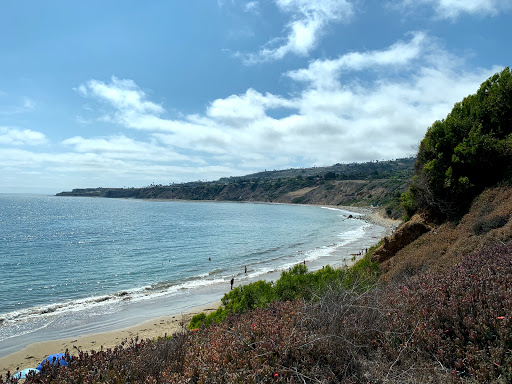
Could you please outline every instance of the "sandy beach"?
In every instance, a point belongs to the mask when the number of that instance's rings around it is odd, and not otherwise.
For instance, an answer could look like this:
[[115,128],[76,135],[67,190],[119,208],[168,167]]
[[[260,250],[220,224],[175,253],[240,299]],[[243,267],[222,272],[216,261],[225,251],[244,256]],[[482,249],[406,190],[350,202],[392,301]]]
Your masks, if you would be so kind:
[[[183,313],[173,314],[166,316],[160,316],[140,324],[122,329],[76,337],[32,343],[21,350],[0,358],[0,375],[4,375],[8,370],[12,373],[18,369],[33,368],[49,355],[62,352],[68,349],[72,355],[77,353],[77,349],[84,351],[98,350],[102,347],[110,348],[134,337],[154,339],[163,336],[173,334],[186,326],[193,315],[202,312],[209,312],[217,309],[220,304],[221,294],[216,303],[195,307]],[[385,228],[385,236],[389,236],[398,226],[402,222],[384,217],[377,208],[363,207],[333,207],[340,209],[344,209],[361,215],[360,219]],[[353,264],[356,260],[352,260],[347,266]],[[279,278],[278,272],[274,277]]]
[[179,331],[187,325],[192,316],[203,311],[207,313],[217,309],[220,305],[220,300],[219,302],[193,308],[188,313],[159,317],[134,326],[114,331],[94,334],[78,337],[34,343],[19,351],[1,358],[0,359],[0,375],[4,375],[8,371],[14,373],[17,369],[34,368],[45,358],[51,354],[64,352],[67,348],[71,355],[76,354],[77,350],[87,351],[111,348],[122,343],[125,340],[129,340],[136,337],[143,339],[155,339],[162,336],[171,335]]

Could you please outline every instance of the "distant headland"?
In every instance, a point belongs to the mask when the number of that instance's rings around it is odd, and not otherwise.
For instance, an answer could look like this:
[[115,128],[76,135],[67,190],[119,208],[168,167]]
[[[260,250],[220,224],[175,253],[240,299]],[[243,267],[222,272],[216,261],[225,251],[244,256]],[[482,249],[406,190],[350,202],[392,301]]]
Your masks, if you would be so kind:
[[86,188],[57,193],[57,196],[74,196],[149,199],[202,200],[217,201],[245,201],[302,204],[319,204],[353,206],[374,206],[383,207],[389,217],[401,218],[400,195],[406,191],[408,183],[413,175],[415,158],[410,157],[395,160],[345,164],[336,164],[331,166],[281,170],[265,171],[244,176],[224,178],[206,183],[201,181],[167,185],[155,184],[138,188]]

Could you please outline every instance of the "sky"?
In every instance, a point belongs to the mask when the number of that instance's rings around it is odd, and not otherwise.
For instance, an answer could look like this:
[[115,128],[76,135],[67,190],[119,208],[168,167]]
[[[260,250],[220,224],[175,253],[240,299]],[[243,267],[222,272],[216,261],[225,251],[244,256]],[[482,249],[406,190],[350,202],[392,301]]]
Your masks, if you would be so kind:
[[457,101],[476,92],[483,81],[512,63],[512,0],[171,0],[135,1],[3,0],[0,6],[0,193],[52,193],[84,187],[137,187],[239,176],[261,171],[393,159],[415,155],[421,140],[434,121],[445,118]]

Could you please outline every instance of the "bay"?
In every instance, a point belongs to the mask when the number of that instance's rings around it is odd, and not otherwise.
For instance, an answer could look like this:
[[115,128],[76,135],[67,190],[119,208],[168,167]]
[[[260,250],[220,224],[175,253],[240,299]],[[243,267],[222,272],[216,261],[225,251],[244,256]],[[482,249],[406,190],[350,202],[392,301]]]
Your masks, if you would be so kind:
[[0,357],[32,342],[116,329],[164,314],[183,312],[192,307],[219,300],[229,288],[229,281],[234,278],[237,285],[261,279],[275,280],[281,271],[303,261],[313,270],[327,264],[341,265],[349,259],[351,253],[373,244],[385,229],[373,226],[357,218],[357,214],[326,207],[247,203],[158,201],[0,194]]

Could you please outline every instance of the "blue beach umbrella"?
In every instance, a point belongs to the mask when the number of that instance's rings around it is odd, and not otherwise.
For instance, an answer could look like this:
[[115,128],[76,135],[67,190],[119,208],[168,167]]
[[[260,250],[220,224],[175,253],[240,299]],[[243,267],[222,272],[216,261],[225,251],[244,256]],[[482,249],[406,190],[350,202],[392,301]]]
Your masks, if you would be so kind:
[[56,353],[58,354],[53,354],[44,359],[37,367],[38,370],[42,370],[43,366],[46,362],[48,362],[52,365],[53,364],[58,364],[61,366],[66,366],[68,363],[65,358],[65,354],[63,353]]
[[18,379],[19,380],[24,379],[28,376],[30,372],[40,373],[40,370],[35,368],[26,368],[14,374],[13,377],[14,379]]

